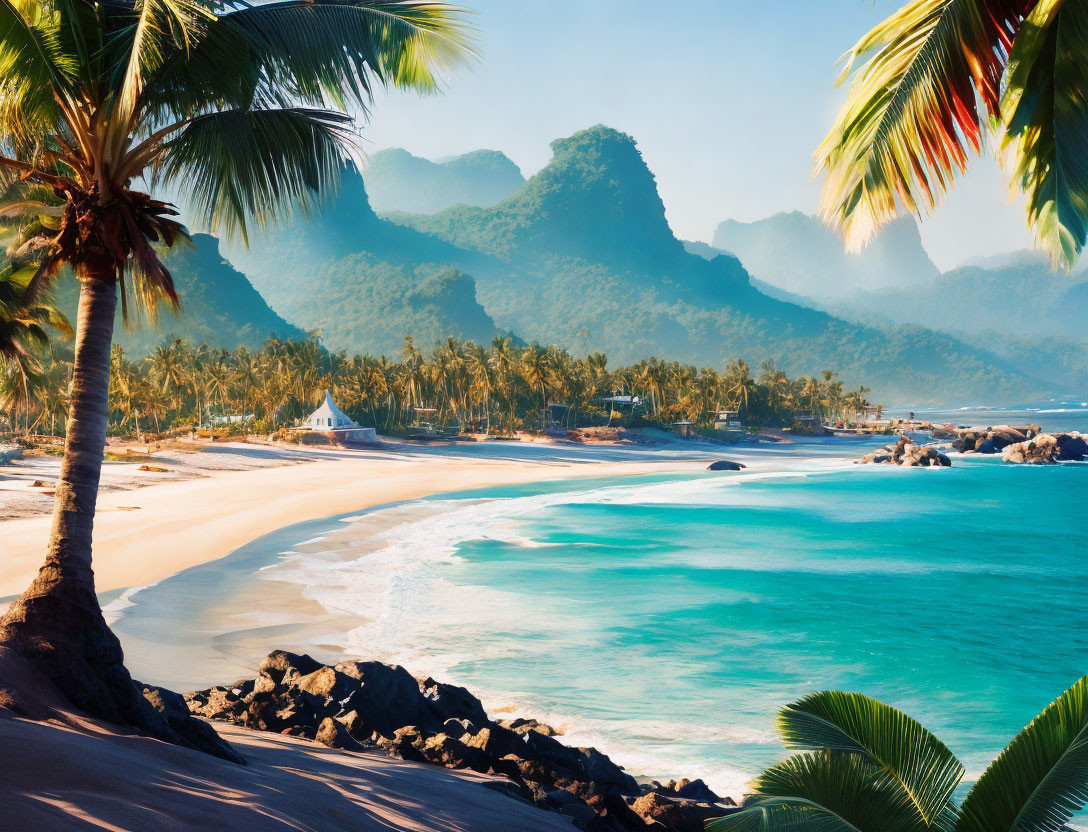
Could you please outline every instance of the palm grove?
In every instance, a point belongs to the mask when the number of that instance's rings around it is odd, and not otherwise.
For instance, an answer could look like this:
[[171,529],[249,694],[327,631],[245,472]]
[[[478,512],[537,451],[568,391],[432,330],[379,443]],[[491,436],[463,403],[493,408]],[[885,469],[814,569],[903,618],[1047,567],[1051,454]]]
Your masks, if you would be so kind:
[[[867,388],[847,392],[831,370],[818,377],[791,378],[767,361],[757,376],[742,359],[731,362],[723,372],[653,358],[612,370],[601,352],[577,359],[558,347],[520,346],[501,335],[485,346],[452,338],[423,352],[407,337],[399,359],[326,352],[316,340],[269,340],[261,350],[215,348],[174,340],[161,344],[148,357],[132,358],[116,344],[111,351],[108,431],[119,434],[161,433],[207,427],[265,433],[292,426],[312,410],[326,389],[357,422],[391,434],[407,429],[424,411],[431,421],[461,430],[504,434],[550,426],[561,428],[638,422],[663,425],[682,419],[709,430],[720,409],[735,409],[751,424],[791,425],[802,415],[853,420],[865,410]],[[58,432],[68,405],[65,391],[73,365],[60,357],[64,344],[55,344],[51,354],[28,353],[10,361],[10,370],[0,381],[0,402],[10,426],[28,433]],[[637,398],[641,406],[611,402],[614,396]]]

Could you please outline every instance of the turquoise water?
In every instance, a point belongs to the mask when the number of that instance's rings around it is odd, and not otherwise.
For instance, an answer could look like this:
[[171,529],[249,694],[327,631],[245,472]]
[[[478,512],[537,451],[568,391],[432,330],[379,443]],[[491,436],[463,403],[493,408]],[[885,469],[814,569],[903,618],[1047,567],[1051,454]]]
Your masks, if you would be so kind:
[[[1088,670],[1088,616],[1082,595],[1088,584],[1084,512],[1088,465],[1028,469],[976,458],[944,471],[865,469],[748,481],[704,478],[636,488],[619,483],[503,521],[502,535],[457,543],[455,561],[443,564],[431,617],[450,626],[419,628],[429,636],[426,645],[415,645],[418,659],[452,657],[447,671],[469,685],[569,723],[577,732],[611,749],[628,767],[662,775],[698,774],[736,792],[739,782],[779,756],[771,724],[776,707],[815,689],[838,688],[862,691],[906,710],[939,734],[976,775],[1013,735],[1060,692]],[[494,498],[532,500],[533,489],[505,489]]]
[[[256,581],[292,583],[331,615],[316,637],[268,606],[265,619],[227,633],[199,632],[221,650],[243,642],[248,656],[283,646],[401,662],[415,673],[433,673],[480,691],[491,710],[506,708],[552,721],[578,744],[596,744],[638,775],[699,777],[738,797],[747,779],[783,754],[772,729],[776,708],[811,691],[830,687],[861,691],[904,709],[940,735],[976,777],[1021,727],[1088,669],[1088,569],[1084,504],[1088,489],[1088,463],[1043,467],[1005,465],[993,457],[955,457],[952,469],[924,470],[849,464],[865,446],[834,443],[746,453],[749,462],[773,467],[756,473],[681,475],[556,483],[463,493],[285,530],[217,563],[199,567],[134,595],[116,626],[123,640],[154,642],[162,665],[175,663],[163,645],[195,642],[186,622],[216,620],[215,610],[252,606]],[[1088,411],[1049,416],[1073,428],[1088,422]]]

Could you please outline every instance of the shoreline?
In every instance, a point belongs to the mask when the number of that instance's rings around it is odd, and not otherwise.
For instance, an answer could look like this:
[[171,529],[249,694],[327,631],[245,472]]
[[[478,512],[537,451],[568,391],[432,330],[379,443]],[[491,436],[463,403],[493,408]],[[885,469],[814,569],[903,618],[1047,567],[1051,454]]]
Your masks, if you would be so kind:
[[[704,459],[583,461],[427,455],[412,456],[380,451],[345,452],[334,459],[313,458],[300,465],[297,453],[274,467],[212,472],[189,479],[152,483],[134,490],[113,490],[100,493],[96,518],[94,566],[98,593],[154,584],[191,567],[217,560],[258,538],[292,525],[444,493],[562,479],[703,471],[713,455],[709,448]],[[40,566],[49,532],[49,514],[0,521],[6,557],[0,563],[0,598],[8,599],[25,590]]]

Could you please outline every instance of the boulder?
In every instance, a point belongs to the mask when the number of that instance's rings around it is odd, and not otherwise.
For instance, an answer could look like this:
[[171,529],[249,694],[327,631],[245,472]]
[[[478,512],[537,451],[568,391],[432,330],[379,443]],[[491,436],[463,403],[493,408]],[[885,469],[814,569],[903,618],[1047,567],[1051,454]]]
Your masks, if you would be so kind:
[[345,726],[335,719],[326,717],[320,724],[314,737],[315,741],[331,748],[353,751],[363,751],[363,746],[353,738]]
[[1053,464],[1070,461],[1084,461],[1088,456],[1088,441],[1078,432],[1054,434],[1040,433],[1030,440],[1006,447],[1002,455],[1003,462],[1016,464]]
[[667,829],[677,832],[702,832],[707,821],[714,818],[722,817],[737,811],[737,807],[728,807],[709,803],[666,796],[656,792],[650,792],[631,802],[631,809],[649,825],[656,823]]
[[524,735],[531,731],[535,731],[540,734],[551,737],[556,736],[560,733],[550,726],[531,718],[517,718],[512,720],[498,720],[499,724],[519,734]]
[[162,715],[169,728],[179,735],[189,747],[231,762],[244,765],[245,761],[210,725],[194,717],[182,695],[161,687],[135,683],[151,706]]
[[463,687],[436,681],[429,677],[418,682],[420,691],[430,704],[431,710],[440,723],[450,719],[465,719],[476,724],[483,724],[488,721],[487,714],[479,699]]
[[348,696],[351,691],[356,687],[352,678],[328,666],[322,666],[311,673],[297,679],[294,684],[298,689],[314,696],[340,700]]
[[613,791],[626,795],[638,795],[640,790],[636,780],[608,757],[593,747],[576,749],[583,756],[582,771],[585,780],[595,783],[598,791]]
[[376,732],[390,739],[398,728],[409,725],[414,725],[434,733],[441,730],[443,721],[436,717],[422,693],[417,680],[402,667],[386,665],[380,662],[341,662],[335,666],[335,670],[356,681],[358,685],[342,703],[344,710],[355,710]]
[[738,462],[727,460],[719,460],[714,462],[713,462],[708,466],[707,470],[712,471],[736,471],[744,469],[746,466],[743,464]]
[[322,665],[311,657],[305,654],[300,655],[280,650],[272,653],[264,659],[258,669],[258,675],[267,677],[276,685],[290,685],[292,679],[310,674],[319,669]]
[[481,728],[478,732],[464,740],[467,745],[481,750],[493,757],[500,758],[512,754],[519,756],[524,756],[526,744],[521,736],[495,723],[488,727]]

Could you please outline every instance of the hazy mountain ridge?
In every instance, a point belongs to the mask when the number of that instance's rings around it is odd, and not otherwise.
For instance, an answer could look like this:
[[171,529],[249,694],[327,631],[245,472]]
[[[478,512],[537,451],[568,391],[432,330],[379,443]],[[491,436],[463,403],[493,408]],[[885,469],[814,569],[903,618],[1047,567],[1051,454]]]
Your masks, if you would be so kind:
[[518,267],[521,276],[496,282],[477,274],[480,298],[497,322],[531,339],[549,340],[577,350],[602,350],[622,362],[651,354],[718,367],[726,357],[746,357],[752,364],[771,357],[789,372],[815,373],[826,367],[838,368],[851,383],[865,382],[894,397],[1036,393],[1041,386],[996,357],[944,335],[913,326],[886,331],[852,324],[803,306],[771,298],[756,289],[737,257],[722,255],[709,260],[686,251],[669,229],[655,182],[630,136],[599,126],[554,143],[555,158],[514,195],[490,209],[457,206],[433,216],[390,214],[387,218],[465,249],[481,251]]
[[1082,339],[1088,337],[1088,282],[1084,276],[1053,272],[1046,260],[1024,257],[1010,265],[991,268],[968,266],[945,273],[933,281],[904,289],[889,289],[868,293],[863,292],[837,302],[832,310],[853,317],[869,315],[900,323],[915,323],[946,331],[973,334],[989,331],[1006,333],[1016,337],[1063,337]]
[[341,190],[313,213],[298,215],[257,235],[249,249],[234,247],[231,255],[276,310],[308,330],[318,330],[327,348],[358,353],[397,353],[409,334],[424,348],[452,336],[487,341],[500,331],[476,298],[476,284],[470,273],[509,271],[507,266],[478,253],[463,251],[445,242],[382,219],[371,208],[363,180],[356,170],[345,170]]
[[776,215],[750,223],[727,220],[718,225],[713,238],[713,247],[734,253],[755,278],[786,291],[810,298],[844,297],[860,290],[874,290],[889,286],[903,287],[932,281],[940,274],[923,247],[916,223],[909,217],[888,224],[867,248],[856,254],[846,253],[841,237],[815,217],[795,211]]
[[[113,341],[135,355],[147,354],[164,341],[179,338],[230,349],[240,345],[253,349],[259,348],[269,337],[294,338],[304,337],[305,333],[272,310],[250,281],[221,254],[219,239],[207,234],[194,234],[191,245],[179,244],[164,254],[164,262],[171,272],[181,301],[180,313],[176,315],[164,304],[160,306],[157,322],[151,322],[137,309],[130,310],[130,327],[124,327],[119,310]],[[57,301],[73,323],[78,301],[78,286],[73,277],[63,277],[58,286]]]
[[391,148],[371,155],[361,173],[372,205],[376,211],[402,211],[431,214],[457,204],[486,207],[498,203],[522,186],[526,180],[516,164],[498,150],[479,150],[446,160],[437,162],[416,156],[401,148]]

